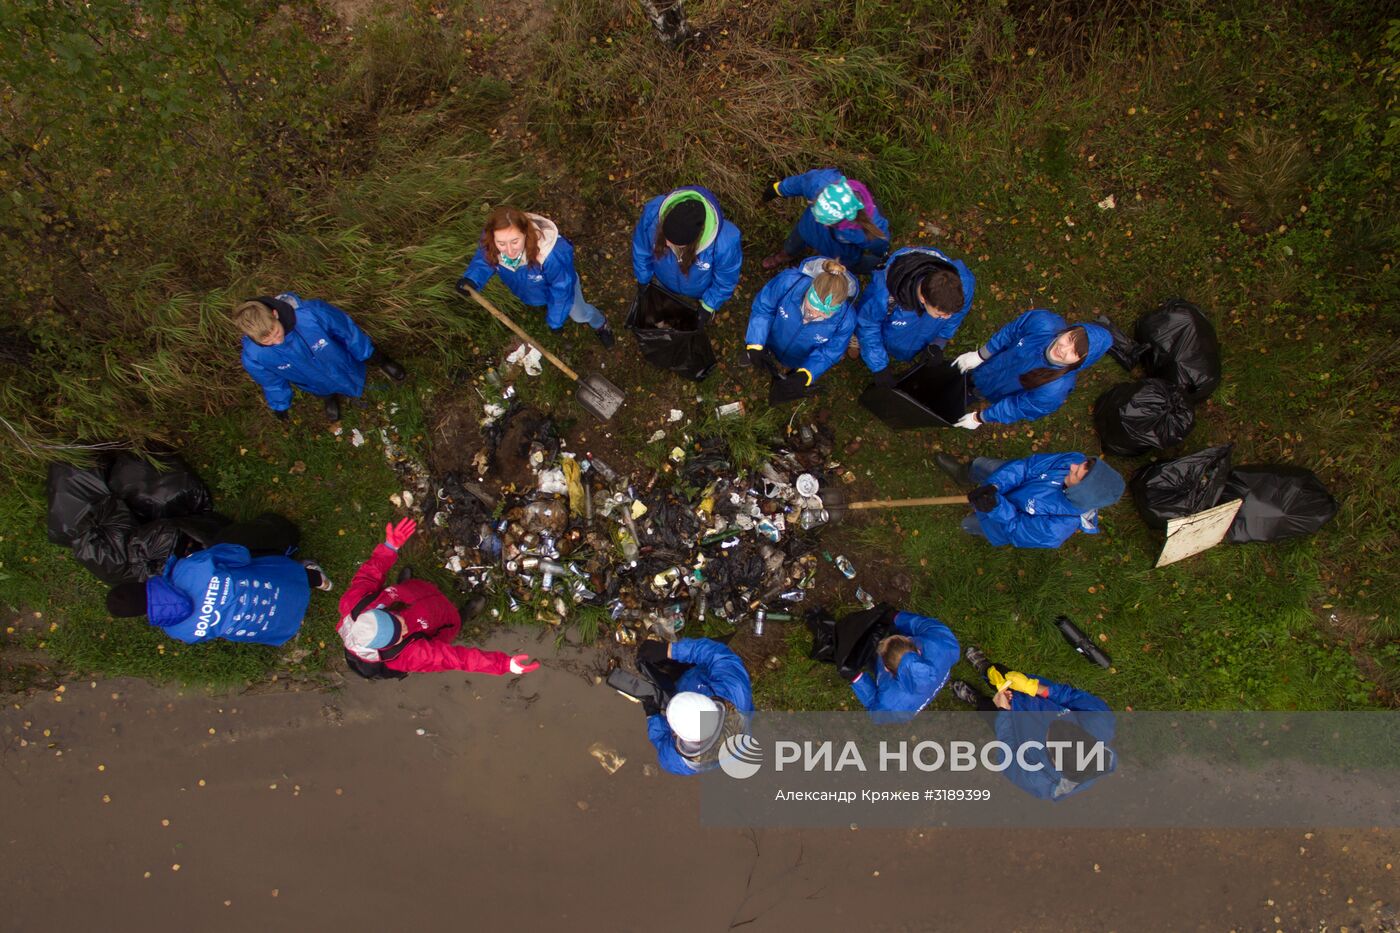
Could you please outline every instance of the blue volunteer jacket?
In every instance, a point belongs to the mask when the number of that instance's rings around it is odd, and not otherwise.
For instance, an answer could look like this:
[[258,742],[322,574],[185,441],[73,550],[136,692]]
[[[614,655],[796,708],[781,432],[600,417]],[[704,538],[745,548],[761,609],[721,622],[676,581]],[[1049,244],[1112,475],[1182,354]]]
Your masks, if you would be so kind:
[[547,326],[557,332],[564,327],[572,307],[578,278],[574,262],[574,250],[570,241],[559,233],[553,221],[530,213],[529,218],[541,229],[540,260],[538,266],[526,262],[514,271],[501,264],[493,266],[487,261],[485,247],[479,245],[471,261],[460,277],[479,292],[495,274],[523,304],[530,307],[545,307]]
[[[861,357],[871,372],[880,372],[887,367],[891,359],[902,361],[911,359],[931,343],[943,348],[953,337],[971,308],[975,283],[974,275],[962,261],[952,259],[938,250],[928,247],[904,247],[889,256],[885,267],[874,272],[867,290],[862,295],[857,328]],[[913,252],[924,253],[950,264],[956,270],[962,285],[964,300],[962,307],[950,317],[942,319],[923,313],[921,309],[908,309],[895,304],[886,285],[885,268],[901,256]]]
[[929,703],[946,682],[950,671],[959,659],[959,643],[950,629],[937,620],[907,612],[900,612],[894,618],[894,632],[912,638],[918,647],[919,655],[906,654],[893,674],[881,663],[877,663],[877,675],[873,679],[867,671],[851,684],[855,695],[870,713],[872,720],[881,724],[908,722]]
[[1061,377],[1032,390],[1024,390],[1018,381],[1021,374],[1050,365],[1045,359],[1045,351],[1058,334],[1070,326],[1060,315],[1047,310],[1032,310],[1026,312],[996,333],[980,350],[985,361],[971,372],[972,380],[978,393],[992,404],[980,414],[982,421],[1005,424],[1023,420],[1035,420],[1054,412],[1062,405],[1075,385],[1079,372],[1087,369],[1100,359],[1113,344],[1109,331],[1095,324],[1083,324],[1089,343],[1088,353],[1080,366]]
[[245,335],[242,339],[241,362],[251,378],[261,386],[268,404],[273,411],[285,411],[291,406],[293,385],[312,395],[321,397],[337,394],[358,398],[363,392],[366,372],[365,362],[374,352],[374,346],[367,334],[356,325],[344,311],[325,301],[301,298],[292,292],[276,296],[293,307],[296,317],[295,327],[285,335],[283,342],[275,346],[263,346]]
[[803,301],[816,276],[820,273],[825,257],[814,257],[803,262],[800,266],[782,271],[769,281],[754,299],[745,339],[746,346],[768,348],[784,366],[807,371],[809,385],[840,360],[845,351],[856,324],[855,301],[859,293],[859,284],[853,275],[847,273],[850,292],[847,301],[836,313],[827,318],[808,323],[803,322]]
[[[726,700],[746,716],[754,712],[750,677],[741,659],[726,646],[713,639],[681,639],[670,646],[670,655],[673,660],[693,665],[676,682],[677,692],[695,692]],[[675,737],[664,715],[656,714],[647,719],[648,737],[657,750],[660,766],[668,772],[679,775],[691,775],[713,767],[698,768],[677,750]]]
[[253,558],[246,547],[232,544],[219,544],[184,558],[171,557],[161,575],[147,579],[147,614],[150,624],[163,628],[171,638],[194,644],[220,638],[232,641],[281,645],[297,634],[309,603],[310,588],[304,566],[288,557],[276,556]]
[[797,229],[802,238],[817,254],[839,259],[847,266],[854,266],[865,252],[871,252],[879,256],[885,255],[889,248],[889,222],[879,211],[868,190],[863,184],[846,176],[858,198],[862,200],[873,224],[885,233],[884,239],[871,240],[855,222],[842,222],[832,226],[823,226],[813,216],[809,205],[827,186],[840,180],[844,174],[836,168],[821,168],[786,178],[778,182],[777,191],[783,197],[802,196],[810,203],[798,221]]
[[1035,697],[1015,691],[1011,692],[1011,711],[998,711],[994,726],[998,739],[1014,751],[1011,762],[1005,773],[1009,780],[1028,793],[1042,799],[1059,800],[1082,790],[1116,769],[1116,755],[1111,748],[1105,750],[1106,772],[1098,776],[1077,784],[1063,777],[1054,769],[1052,752],[1044,747],[1027,749],[1022,757],[1032,766],[1040,764],[1040,770],[1026,770],[1016,759],[1015,753],[1026,742],[1045,743],[1051,722],[1064,717],[1108,746],[1115,735],[1115,718],[1106,703],[1096,695],[1042,678],[1037,678],[1050,695],[1046,698]]
[[[707,310],[716,311],[731,298],[738,284],[742,260],[741,239],[739,229],[724,217],[716,195],[703,187],[689,186],[652,199],[645,205],[635,230],[632,245],[632,259],[636,280],[645,286],[653,279],[672,293],[698,299]],[[668,249],[659,261],[653,254],[662,203],[678,192],[696,192],[702,196],[707,212],[705,230],[697,246],[697,256],[689,272],[683,275],[675,255]]]
[[986,483],[997,487],[997,506],[990,512],[975,512],[980,526],[992,544],[1031,548],[1058,548],[1078,530],[1092,535],[1099,532],[1097,510],[1082,512],[1066,498],[1064,483],[1070,467],[1086,461],[1087,457],[1081,453],[1035,454],[1005,463],[987,478]]

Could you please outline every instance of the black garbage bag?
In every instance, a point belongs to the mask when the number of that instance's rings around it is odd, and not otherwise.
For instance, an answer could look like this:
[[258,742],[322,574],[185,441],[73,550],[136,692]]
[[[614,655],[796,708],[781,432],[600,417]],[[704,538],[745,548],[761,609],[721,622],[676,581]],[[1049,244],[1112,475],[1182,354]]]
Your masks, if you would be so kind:
[[1336,515],[1338,503],[1315,474],[1304,468],[1283,464],[1241,465],[1230,472],[1221,501],[1241,498],[1243,502],[1227,535],[1228,540],[1235,543],[1279,541],[1316,532]]
[[95,466],[83,468],[64,463],[49,464],[47,479],[47,536],[52,543],[70,547],[85,526],[89,514],[93,508],[107,499],[111,493],[106,481],[107,466],[105,462]]
[[72,554],[77,561],[105,583],[114,584],[134,579],[128,560],[128,543],[138,524],[130,509],[115,496],[109,495],[91,508],[81,529],[72,542]]
[[140,582],[163,571],[166,562],[172,556],[182,557],[218,543],[223,529],[230,524],[228,519],[212,511],[198,515],[167,519],[158,519],[141,525],[133,531],[127,541],[127,563],[126,578]]
[[1208,448],[1173,460],[1157,460],[1137,470],[1129,485],[1134,502],[1145,523],[1150,527],[1164,531],[1169,520],[1198,513],[1214,506],[1220,502],[1230,472],[1232,444]]
[[152,462],[130,453],[122,453],[115,458],[107,474],[107,483],[112,492],[128,505],[139,520],[146,521],[201,513],[212,510],[212,500],[208,488],[181,457],[171,454],[160,455]]
[[695,381],[704,380],[715,369],[716,359],[709,337],[700,321],[701,310],[697,300],[674,294],[652,281],[634,301],[626,319],[626,325],[636,338],[641,355],[651,364]]
[[809,659],[820,662],[835,663],[836,641],[836,620],[823,609],[814,609],[806,615],[805,623],[812,636],[812,645],[808,653]]
[[1106,316],[1097,316],[1094,321],[1108,331],[1112,339],[1112,344],[1108,353],[1120,366],[1131,373],[1138,364],[1142,356],[1149,348],[1145,345],[1136,342],[1124,332]]
[[1181,298],[1172,298],[1165,301],[1156,309],[1142,316],[1136,324],[1136,339],[1147,347],[1141,358],[1149,375],[1164,379],[1181,388],[1190,402],[1194,404],[1206,400],[1218,387],[1221,380],[1220,346],[1214,326],[1197,307]]
[[872,667],[880,641],[892,632],[896,610],[881,602],[871,609],[847,615],[836,623],[836,645],[833,659],[840,674],[849,680]]
[[1094,406],[1094,423],[1104,452],[1124,456],[1135,456],[1153,450],[1165,449],[1180,444],[1194,427],[1194,413],[1182,390],[1163,379],[1152,378],[1113,386],[1098,397]]

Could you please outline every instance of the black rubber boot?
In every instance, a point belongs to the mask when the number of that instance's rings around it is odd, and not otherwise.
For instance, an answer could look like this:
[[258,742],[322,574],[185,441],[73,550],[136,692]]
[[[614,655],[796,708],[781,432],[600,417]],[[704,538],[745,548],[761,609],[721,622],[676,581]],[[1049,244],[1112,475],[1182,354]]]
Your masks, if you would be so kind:
[[327,417],[332,422],[339,421],[341,417],[340,399],[339,395],[333,394],[324,398],[324,410]]
[[605,349],[611,349],[615,344],[615,336],[611,328],[605,325],[604,327],[594,329],[594,334]]
[[391,380],[397,383],[405,380],[406,372],[403,366],[396,361],[376,349],[374,354],[367,361],[378,366]]
[[936,465],[959,485],[967,488],[972,485],[970,474],[971,462],[960,460],[942,452],[937,452],[935,456]]

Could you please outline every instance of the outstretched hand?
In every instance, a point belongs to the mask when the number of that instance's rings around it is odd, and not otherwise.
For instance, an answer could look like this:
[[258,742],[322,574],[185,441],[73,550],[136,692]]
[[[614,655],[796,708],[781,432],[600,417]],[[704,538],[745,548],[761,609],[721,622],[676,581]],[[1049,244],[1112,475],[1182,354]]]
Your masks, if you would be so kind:
[[540,666],[539,662],[532,662],[528,654],[515,654],[510,658],[509,665],[510,673],[518,675],[527,674],[539,668]]
[[417,526],[416,522],[412,517],[400,519],[397,523],[390,523],[386,525],[385,534],[385,544],[396,551],[415,533]]

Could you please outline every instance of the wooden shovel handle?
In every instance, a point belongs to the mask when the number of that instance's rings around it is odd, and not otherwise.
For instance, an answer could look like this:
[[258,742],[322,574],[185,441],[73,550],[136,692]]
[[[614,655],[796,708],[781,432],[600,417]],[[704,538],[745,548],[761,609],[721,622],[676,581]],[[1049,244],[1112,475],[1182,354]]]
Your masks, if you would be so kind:
[[876,500],[860,501],[847,504],[845,508],[851,510],[862,510],[937,505],[968,504],[967,496],[951,496],[916,498],[892,500]]
[[538,344],[522,329],[481,294],[469,285],[459,284],[457,289],[469,295],[512,331],[516,335],[538,351],[569,378],[575,382],[579,380],[578,374],[548,350]]

